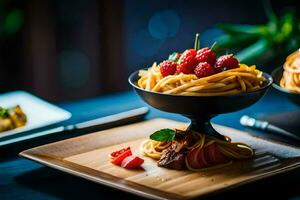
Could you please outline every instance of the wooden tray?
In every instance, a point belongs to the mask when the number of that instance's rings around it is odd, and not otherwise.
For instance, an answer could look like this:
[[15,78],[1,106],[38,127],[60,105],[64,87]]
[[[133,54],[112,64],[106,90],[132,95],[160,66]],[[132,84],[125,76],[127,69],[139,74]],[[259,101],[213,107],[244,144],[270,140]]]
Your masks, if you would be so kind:
[[[223,168],[204,172],[176,171],[158,167],[155,161],[141,155],[138,149],[141,142],[156,130],[163,128],[176,128],[183,129],[188,125],[183,123],[164,119],[154,119],[151,120],[94,133],[46,145],[27,150],[20,153],[21,156],[68,173],[99,183],[141,196],[150,198],[161,199],[188,199],[230,188],[299,167],[300,163],[300,149],[295,147],[280,144],[254,137],[244,132],[222,126],[215,125],[215,128],[221,133],[230,137],[235,141],[244,142],[250,145],[255,149],[256,153],[255,160],[235,162],[231,165]],[[134,153],[144,158],[143,170],[127,170],[109,163],[108,153],[128,146],[131,146]]]

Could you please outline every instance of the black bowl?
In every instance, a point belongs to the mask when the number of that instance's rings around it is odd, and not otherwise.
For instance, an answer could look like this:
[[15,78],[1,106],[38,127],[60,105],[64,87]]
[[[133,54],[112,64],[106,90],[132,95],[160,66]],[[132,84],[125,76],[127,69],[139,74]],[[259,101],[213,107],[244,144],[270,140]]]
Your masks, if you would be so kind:
[[280,81],[282,77],[283,72],[283,68],[282,67],[278,67],[272,72],[272,76],[274,80],[274,84],[273,82],[272,86],[283,94],[287,97],[293,102],[298,105],[300,105],[300,94],[298,93],[292,92],[286,89],[281,87],[280,85]]
[[137,94],[147,103],[152,106],[160,110],[168,112],[181,114],[191,119],[191,124],[188,128],[198,132],[211,135],[220,139],[224,139],[224,137],[214,130],[210,123],[210,119],[215,116],[219,114],[233,112],[248,107],[253,104],[257,102],[266,92],[270,85],[272,84],[273,80],[271,76],[265,73],[262,73],[266,80],[262,88],[256,91],[252,92],[243,93],[234,95],[214,96],[187,96],[168,94],[164,94],[155,92],[147,91],[138,87],[136,84],[139,77],[138,74],[138,70],[129,76],[129,82],[132,86]]

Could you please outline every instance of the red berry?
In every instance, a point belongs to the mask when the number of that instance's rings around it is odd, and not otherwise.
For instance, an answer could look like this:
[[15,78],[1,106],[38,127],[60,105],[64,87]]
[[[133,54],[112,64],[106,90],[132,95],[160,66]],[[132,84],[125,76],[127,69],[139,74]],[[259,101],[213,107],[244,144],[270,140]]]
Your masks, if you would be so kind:
[[227,55],[224,55],[218,58],[216,62],[215,67],[217,70],[218,71],[224,71],[230,69],[238,68],[239,66],[239,61],[231,54]]
[[181,56],[179,60],[179,65],[177,67],[177,71],[186,74],[194,73],[193,72],[198,63],[195,57],[197,53],[195,49],[188,49],[190,50],[185,50],[183,54]]
[[215,70],[209,63],[205,62],[201,62],[203,63],[199,63],[196,67],[194,71],[194,72],[198,78],[206,77],[214,74],[215,72]]
[[177,64],[176,63],[172,61],[166,60],[167,61],[163,61],[160,66],[160,71],[163,77],[167,77],[166,76],[175,74],[177,68]]
[[216,60],[216,56],[215,54],[210,48],[206,47],[204,48],[203,48],[197,51],[196,60],[199,62],[206,62],[212,65],[213,66],[215,64]]

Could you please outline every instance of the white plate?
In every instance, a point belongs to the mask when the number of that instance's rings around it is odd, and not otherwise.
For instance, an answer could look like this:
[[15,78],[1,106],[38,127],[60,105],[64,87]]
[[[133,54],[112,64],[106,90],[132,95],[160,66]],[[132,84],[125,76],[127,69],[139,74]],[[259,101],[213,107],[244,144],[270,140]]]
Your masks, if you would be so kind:
[[5,108],[20,105],[27,117],[27,121],[26,126],[3,132],[0,132],[0,138],[31,130],[37,128],[39,128],[56,123],[69,119],[71,117],[71,113],[60,108],[41,99],[34,96],[33,95],[23,91],[16,91],[0,95],[0,106]]

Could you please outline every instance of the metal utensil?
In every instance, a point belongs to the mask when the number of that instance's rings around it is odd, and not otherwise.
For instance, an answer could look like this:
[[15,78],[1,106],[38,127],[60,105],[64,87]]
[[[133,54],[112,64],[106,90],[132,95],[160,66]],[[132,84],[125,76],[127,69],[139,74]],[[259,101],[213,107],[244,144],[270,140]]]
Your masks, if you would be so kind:
[[241,117],[240,120],[241,125],[248,127],[254,128],[259,130],[268,131],[287,138],[296,140],[300,141],[300,137],[297,136],[285,130],[271,124],[269,122],[260,120],[245,115]]

